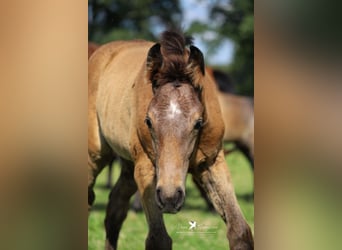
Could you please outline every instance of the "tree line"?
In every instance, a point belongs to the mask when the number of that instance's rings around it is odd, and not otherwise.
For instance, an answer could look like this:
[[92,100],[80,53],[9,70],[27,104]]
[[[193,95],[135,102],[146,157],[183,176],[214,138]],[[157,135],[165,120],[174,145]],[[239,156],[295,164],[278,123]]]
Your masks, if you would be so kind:
[[[100,43],[104,43],[115,40],[143,39],[152,40],[157,40],[160,32],[168,28],[175,28],[182,27],[184,17],[180,2],[177,0],[117,0],[113,1],[107,0],[88,0],[88,40]],[[236,89],[238,93],[251,96],[254,96],[254,2],[251,0],[214,0],[212,1],[206,1],[210,18],[210,22],[205,23],[198,21],[194,21],[185,32],[189,34],[202,34],[211,30],[215,35],[212,39],[204,41],[209,49],[207,53],[214,53],[216,48],[226,39],[231,39],[234,43],[234,50],[233,63],[219,67],[227,73],[236,85]],[[203,0],[196,0],[195,2],[203,2]]]

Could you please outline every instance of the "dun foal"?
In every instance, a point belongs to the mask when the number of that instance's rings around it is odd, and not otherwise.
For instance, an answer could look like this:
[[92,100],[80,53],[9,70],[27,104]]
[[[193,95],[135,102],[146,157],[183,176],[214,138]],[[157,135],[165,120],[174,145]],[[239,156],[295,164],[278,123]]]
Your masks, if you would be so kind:
[[215,91],[215,85],[205,71],[203,56],[199,49],[192,45],[191,41],[178,32],[167,31],[162,34],[159,44],[144,41],[114,42],[101,46],[91,57],[89,62],[88,133],[88,205],[91,206],[95,198],[93,187],[97,174],[113,160],[114,154],[120,157],[122,164],[120,177],[111,192],[105,220],[106,236],[106,249],[116,249],[120,229],[128,211],[130,197],[138,190],[142,198],[142,203],[149,229],[144,248],[151,250],[160,249],[172,249],[172,241],[166,230],[161,213],[177,213],[182,207],[185,197],[185,181],[187,173],[191,173],[206,192],[227,226],[227,235],[231,250],[246,250],[255,248],[250,228],[243,217],[235,196],[233,187],[222,149],[222,139],[224,132],[224,125]]

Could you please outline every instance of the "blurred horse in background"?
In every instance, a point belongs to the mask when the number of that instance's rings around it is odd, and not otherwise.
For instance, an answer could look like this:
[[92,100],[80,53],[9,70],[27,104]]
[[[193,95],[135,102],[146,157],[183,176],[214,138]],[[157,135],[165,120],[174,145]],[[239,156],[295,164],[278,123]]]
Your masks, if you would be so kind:
[[193,46],[191,40],[180,33],[168,31],[163,33],[159,44],[143,41],[117,41],[102,46],[90,57],[88,73],[88,209],[93,204],[95,197],[93,187],[97,176],[104,167],[113,161],[113,151],[121,160],[121,174],[111,192],[105,220],[106,236],[106,249],[116,249],[120,228],[127,215],[130,198],[138,188],[149,228],[148,236],[145,243],[146,249],[172,249],[172,241],[166,230],[162,213],[177,213],[182,207],[185,197],[185,181],[187,173],[190,172],[206,193],[227,226],[227,236],[231,250],[245,250],[254,249],[254,243],[251,231],[243,216],[237,201],[223,152],[222,139],[224,132],[224,125],[216,94],[216,86],[205,70],[203,55],[197,47]]

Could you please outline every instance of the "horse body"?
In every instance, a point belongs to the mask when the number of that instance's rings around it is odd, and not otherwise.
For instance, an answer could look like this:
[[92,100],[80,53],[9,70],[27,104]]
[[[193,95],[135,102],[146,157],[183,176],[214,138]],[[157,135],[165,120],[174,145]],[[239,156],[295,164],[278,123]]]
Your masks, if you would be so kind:
[[162,216],[162,212],[175,213],[179,211],[184,201],[185,193],[185,177],[188,172],[192,173],[208,194],[216,209],[227,224],[228,230],[227,235],[232,249],[253,249],[253,240],[250,229],[244,219],[237,203],[222,149],[222,138],[224,131],[224,126],[216,95],[215,84],[204,72],[203,56],[197,48],[191,45],[187,48],[184,36],[174,32],[165,32],[160,43],[156,44],[144,41],[114,42],[101,46],[91,57],[89,63],[88,90],[88,203],[90,207],[94,200],[93,186],[97,175],[105,165],[110,164],[115,154],[120,157],[122,165],[121,174],[111,193],[105,221],[106,231],[106,249],[116,249],[119,232],[128,210],[130,197],[138,190],[142,198],[142,203],[149,227],[149,232],[146,242],[146,249],[171,249],[172,241],[166,231]]
[[[225,142],[236,142],[238,147],[246,147],[248,151],[248,159],[253,158],[254,152],[254,115],[253,102],[251,98],[243,96],[239,96],[234,94],[228,93],[218,92],[218,98],[222,112],[224,122],[225,126],[225,132],[223,138]],[[253,165],[253,160],[251,160],[251,164]]]

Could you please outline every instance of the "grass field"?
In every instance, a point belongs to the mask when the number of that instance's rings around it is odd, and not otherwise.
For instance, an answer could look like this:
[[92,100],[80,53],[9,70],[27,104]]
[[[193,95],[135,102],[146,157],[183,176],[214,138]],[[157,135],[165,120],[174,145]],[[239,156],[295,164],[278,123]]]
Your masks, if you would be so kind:
[[[188,178],[186,185],[186,197],[185,204],[180,212],[176,214],[165,214],[164,219],[169,234],[173,240],[173,249],[176,250],[211,250],[228,249],[228,242],[226,238],[226,226],[217,213],[208,211],[207,206],[192,182],[191,178]],[[254,234],[254,199],[251,197],[253,192],[253,173],[247,161],[241,153],[237,152],[233,152],[226,157],[232,176],[236,193],[241,209]],[[104,249],[105,236],[104,223],[105,209],[109,192],[110,191],[104,188],[107,172],[106,168],[98,178],[95,188],[96,200],[88,220],[88,250],[100,250]],[[143,250],[144,246],[145,238],[147,234],[147,224],[143,212],[137,213],[130,210],[121,230],[118,245],[118,250]],[[198,226],[195,232],[189,232],[189,221],[196,221]],[[115,179],[119,173],[119,166],[114,166]]]

